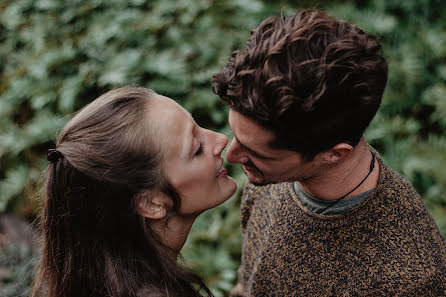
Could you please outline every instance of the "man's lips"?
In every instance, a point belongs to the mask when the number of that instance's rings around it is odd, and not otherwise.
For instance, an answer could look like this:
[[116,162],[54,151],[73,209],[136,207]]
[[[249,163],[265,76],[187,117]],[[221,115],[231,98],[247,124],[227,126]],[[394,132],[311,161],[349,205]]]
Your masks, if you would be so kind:
[[255,167],[251,166],[247,164],[245,164],[244,166],[243,164],[243,169],[248,172],[251,173],[256,173],[261,172]]

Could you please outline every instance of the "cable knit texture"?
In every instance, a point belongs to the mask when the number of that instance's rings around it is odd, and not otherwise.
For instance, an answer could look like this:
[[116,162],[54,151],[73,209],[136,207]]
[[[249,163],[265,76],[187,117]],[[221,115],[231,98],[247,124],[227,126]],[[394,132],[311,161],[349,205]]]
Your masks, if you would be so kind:
[[312,213],[303,206],[294,192],[292,183],[283,183],[261,186],[247,185],[242,198],[242,225],[243,247],[240,279],[244,296],[446,296],[446,242],[418,194],[406,179],[385,165],[377,155],[380,171],[379,183],[375,191],[359,205],[343,214],[326,216]]

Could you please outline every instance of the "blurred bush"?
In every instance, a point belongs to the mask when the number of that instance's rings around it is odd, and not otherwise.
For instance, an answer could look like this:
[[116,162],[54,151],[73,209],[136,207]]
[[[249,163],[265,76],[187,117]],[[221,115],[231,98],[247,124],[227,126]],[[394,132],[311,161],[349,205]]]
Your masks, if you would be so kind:
[[[249,37],[249,31],[257,26],[267,16],[283,14],[288,15],[303,7],[316,7],[328,10],[330,14],[357,24],[365,30],[379,36],[390,65],[390,77],[381,109],[365,136],[380,152],[388,164],[409,178],[424,199],[442,230],[446,235],[446,157],[446,25],[446,3],[441,0],[305,1],[296,6],[295,1],[249,0],[151,0],[101,0],[79,1],[37,0],[2,0],[0,7],[0,213],[14,213],[27,218],[34,218],[38,209],[38,195],[42,173],[48,164],[45,157],[47,149],[52,148],[57,134],[73,112],[111,88],[128,84],[136,84],[148,87],[177,101],[190,111],[200,125],[231,135],[227,122],[227,108],[211,91],[210,77],[224,65],[232,51],[243,46]],[[234,199],[204,214],[197,220],[184,250],[185,261],[203,275],[216,296],[225,296],[236,279],[236,270],[240,262],[239,199],[239,193]],[[245,179],[239,166],[229,166],[241,189]]]

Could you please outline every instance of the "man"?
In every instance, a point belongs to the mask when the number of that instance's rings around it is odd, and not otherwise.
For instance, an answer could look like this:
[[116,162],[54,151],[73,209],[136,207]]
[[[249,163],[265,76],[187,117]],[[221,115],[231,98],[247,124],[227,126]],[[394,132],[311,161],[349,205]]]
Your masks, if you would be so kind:
[[387,63],[380,53],[380,46],[376,39],[355,26],[316,10],[302,10],[290,17],[268,18],[254,31],[244,50],[235,52],[224,69],[213,76],[214,90],[230,106],[229,123],[235,135],[226,155],[229,162],[241,163],[250,182],[245,189],[241,205],[243,246],[239,280],[244,296],[446,296],[446,243],[419,196],[406,179],[385,165],[377,152],[367,144],[363,134],[379,107],[387,80]]

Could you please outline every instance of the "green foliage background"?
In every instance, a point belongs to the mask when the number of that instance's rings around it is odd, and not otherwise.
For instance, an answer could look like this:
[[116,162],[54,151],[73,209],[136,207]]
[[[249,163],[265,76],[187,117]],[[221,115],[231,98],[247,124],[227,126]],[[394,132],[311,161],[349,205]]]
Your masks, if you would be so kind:
[[[175,99],[193,114],[200,125],[232,136],[227,124],[227,108],[211,91],[210,77],[222,67],[233,50],[243,47],[251,31],[267,16],[283,14],[288,15],[303,7],[316,7],[327,10],[330,14],[347,20],[379,36],[390,65],[390,77],[381,109],[366,134],[366,138],[382,155],[389,165],[409,178],[428,206],[441,230],[446,235],[446,156],[446,2],[442,0],[302,1],[244,0],[125,0],[62,1],[58,0],[0,0],[0,213],[15,213],[30,219],[35,217],[42,173],[47,165],[46,150],[53,147],[56,136],[73,112],[111,88],[128,84],[136,84],[152,88],[157,92]],[[216,296],[226,296],[236,279],[236,271],[240,261],[239,194],[245,180],[239,166],[230,166],[231,173],[239,185],[239,190],[232,200],[200,216],[183,251],[185,262],[202,275]],[[28,287],[30,271],[12,275],[1,282],[0,296],[15,296]],[[14,267],[29,262],[31,256],[24,256],[10,265]]]

